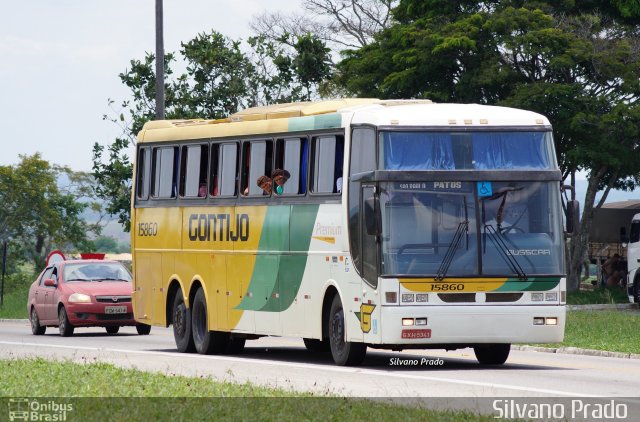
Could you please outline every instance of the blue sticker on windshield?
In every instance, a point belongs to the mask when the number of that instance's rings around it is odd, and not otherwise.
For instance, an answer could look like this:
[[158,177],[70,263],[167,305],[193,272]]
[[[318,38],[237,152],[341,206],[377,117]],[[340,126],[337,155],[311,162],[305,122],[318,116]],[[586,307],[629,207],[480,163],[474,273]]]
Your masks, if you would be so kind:
[[482,182],[477,182],[478,194],[479,197],[485,197],[490,196],[493,194],[492,190],[492,186],[491,182],[484,181]]

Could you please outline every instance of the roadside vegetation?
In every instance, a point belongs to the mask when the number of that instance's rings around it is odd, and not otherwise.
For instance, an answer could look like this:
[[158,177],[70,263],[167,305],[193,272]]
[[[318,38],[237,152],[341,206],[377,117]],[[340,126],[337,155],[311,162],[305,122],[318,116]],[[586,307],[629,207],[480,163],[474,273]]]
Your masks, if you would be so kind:
[[573,347],[597,350],[639,354],[640,334],[638,327],[640,323],[640,313],[632,311],[569,311],[567,316],[564,341],[559,344],[553,344],[541,345],[554,348],[563,347]]
[[460,411],[435,411],[366,400],[301,393],[278,389],[258,387],[247,383],[243,384],[216,381],[210,378],[195,378],[159,373],[152,373],[129,369],[122,369],[106,363],[79,364],[68,362],[53,362],[39,359],[0,360],[0,391],[7,397],[45,397],[49,400],[58,397],[90,398],[101,397],[101,400],[89,399],[68,400],[73,406],[73,410],[67,413],[67,420],[163,420],[169,419],[190,420],[277,420],[287,421],[310,420],[324,420],[331,421],[376,419],[396,421],[420,421],[427,420],[452,421],[488,421],[494,418]]
[[623,289],[615,287],[613,288],[605,287],[607,288],[595,288],[591,290],[582,290],[575,292],[569,292],[567,295],[567,304],[572,305],[599,304],[626,304],[630,302],[626,293]]

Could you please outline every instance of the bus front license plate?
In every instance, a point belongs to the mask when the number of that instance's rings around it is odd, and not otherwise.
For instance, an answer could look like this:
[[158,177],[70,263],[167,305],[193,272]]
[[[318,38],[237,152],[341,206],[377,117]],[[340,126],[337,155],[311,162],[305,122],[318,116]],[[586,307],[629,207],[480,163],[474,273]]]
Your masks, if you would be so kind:
[[105,313],[108,314],[122,314],[127,312],[127,307],[125,306],[106,306],[105,309]]
[[404,329],[403,331],[402,329],[401,337],[404,339],[412,339],[431,338],[431,329]]

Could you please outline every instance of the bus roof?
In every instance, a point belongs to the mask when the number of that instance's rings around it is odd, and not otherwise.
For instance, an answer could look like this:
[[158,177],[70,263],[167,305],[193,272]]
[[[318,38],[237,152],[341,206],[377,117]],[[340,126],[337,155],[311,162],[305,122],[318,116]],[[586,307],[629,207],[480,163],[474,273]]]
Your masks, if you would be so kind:
[[280,104],[249,108],[238,112],[224,119],[211,120],[201,119],[169,120],[151,121],[146,123],[138,136],[138,142],[147,142],[239,136],[257,134],[294,132],[342,127],[342,114],[353,113],[351,123],[381,126],[449,127],[488,126],[550,126],[549,121],[542,115],[528,111],[510,108],[472,104],[435,104],[428,100],[389,100],[348,98],[344,99]]

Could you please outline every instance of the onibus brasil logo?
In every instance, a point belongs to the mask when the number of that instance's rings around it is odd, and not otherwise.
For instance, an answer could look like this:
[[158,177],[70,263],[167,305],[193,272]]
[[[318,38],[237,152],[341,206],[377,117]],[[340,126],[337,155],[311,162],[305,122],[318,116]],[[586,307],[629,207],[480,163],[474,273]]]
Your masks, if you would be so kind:
[[9,421],[40,421],[59,422],[67,420],[68,413],[73,411],[73,404],[59,403],[53,400],[18,398],[11,398],[8,403],[9,413]]

